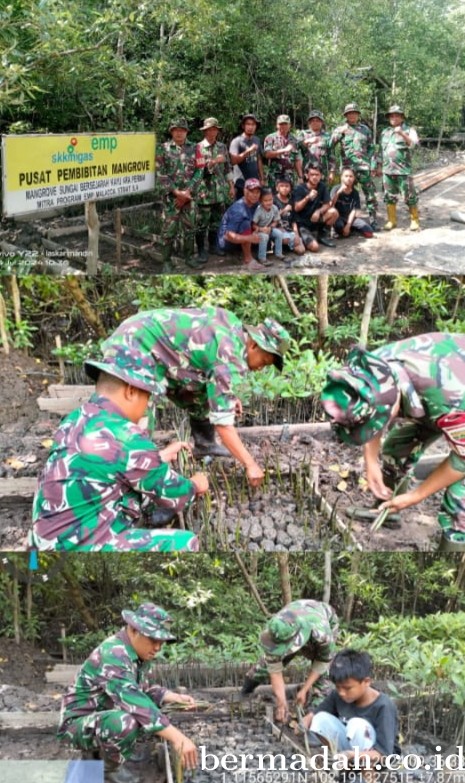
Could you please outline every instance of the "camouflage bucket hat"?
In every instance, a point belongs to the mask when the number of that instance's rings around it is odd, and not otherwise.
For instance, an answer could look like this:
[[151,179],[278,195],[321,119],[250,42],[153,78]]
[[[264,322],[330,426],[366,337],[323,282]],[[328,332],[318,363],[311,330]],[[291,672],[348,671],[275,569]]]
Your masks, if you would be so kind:
[[220,131],[222,128],[217,118],[213,117],[210,117],[205,119],[203,125],[203,126],[199,129],[203,131],[210,128],[218,128]]
[[169,641],[175,641],[176,637],[171,632],[170,626],[174,619],[162,608],[152,603],[144,603],[139,606],[137,610],[133,611],[127,610],[122,611],[123,620],[130,626],[141,633],[143,635],[156,640]]
[[324,116],[321,112],[316,110],[313,110],[309,112],[307,119],[307,121],[316,118],[324,122]]
[[291,119],[289,115],[284,114],[277,116],[277,124],[285,123],[290,124],[291,124]]
[[352,112],[356,112],[361,113],[359,106],[355,103],[350,103],[345,106],[343,113],[345,115],[348,113]]
[[394,405],[398,396],[398,389],[396,381],[388,364],[374,354],[360,348],[354,348],[349,353],[346,365],[339,369],[330,371],[321,395],[321,402],[338,437],[343,441],[351,445],[361,445],[371,440],[388,422]]
[[289,347],[290,336],[287,330],[280,324],[272,318],[266,318],[263,323],[255,327],[246,325],[244,328],[253,340],[265,351],[274,355],[274,364],[281,373],[283,366],[283,357]]
[[390,106],[386,113],[386,117],[388,117],[392,114],[397,113],[405,117],[405,113],[401,106],[400,106],[396,104]]
[[186,119],[184,118],[177,118],[171,122],[168,129],[170,131],[176,128],[182,129],[185,130],[189,130],[189,127]]
[[277,656],[283,656],[288,652],[300,631],[300,625],[297,619],[293,619],[285,620],[278,616],[270,618],[264,631],[260,636],[260,643],[267,653]]
[[113,355],[101,361],[88,360],[84,362],[84,369],[88,376],[96,383],[101,370],[135,387],[153,394],[157,391],[157,384],[151,371],[142,366],[138,367],[134,365],[134,361],[131,357],[130,350],[122,345],[119,345],[114,348]]

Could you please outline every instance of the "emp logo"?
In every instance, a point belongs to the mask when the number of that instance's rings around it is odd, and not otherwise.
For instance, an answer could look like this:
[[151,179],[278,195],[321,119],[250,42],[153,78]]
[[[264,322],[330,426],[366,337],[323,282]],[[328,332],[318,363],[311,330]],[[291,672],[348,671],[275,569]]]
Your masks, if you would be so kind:
[[[92,138],[91,143],[91,149],[94,151],[108,151],[111,153],[117,148],[118,142],[117,137],[113,136],[97,136]],[[78,139],[74,137],[70,139],[70,141],[67,150],[68,153],[76,152],[76,148],[78,144]]]

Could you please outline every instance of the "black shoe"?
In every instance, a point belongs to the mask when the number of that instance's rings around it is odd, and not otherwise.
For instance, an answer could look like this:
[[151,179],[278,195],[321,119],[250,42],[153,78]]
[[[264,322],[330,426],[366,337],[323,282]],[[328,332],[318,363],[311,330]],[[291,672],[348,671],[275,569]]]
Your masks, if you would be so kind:
[[250,677],[246,675],[242,686],[241,693],[244,695],[250,695],[257,688],[260,683],[256,681],[253,677]]
[[189,258],[185,260],[185,264],[191,268],[197,269],[205,266],[208,260],[208,254],[203,259],[200,254],[198,256]]
[[224,257],[225,255],[226,257],[226,250],[223,248],[217,246],[213,252],[218,256]]
[[148,523],[149,527],[160,528],[166,527],[174,518],[176,516],[176,512],[169,508],[158,507],[152,512],[150,516],[150,520]]
[[370,219],[370,224],[373,231],[373,232],[377,232],[379,231],[379,227],[376,218],[372,218],[374,219]]
[[336,243],[330,239],[329,239],[325,236],[319,236],[317,240],[319,244],[321,244],[327,247],[333,248],[336,247]]
[[190,418],[190,424],[192,436],[194,440],[194,447],[193,452],[195,456],[201,457],[208,456],[224,457],[231,458],[232,456],[228,449],[215,441],[215,430],[214,426],[208,419],[202,420]]

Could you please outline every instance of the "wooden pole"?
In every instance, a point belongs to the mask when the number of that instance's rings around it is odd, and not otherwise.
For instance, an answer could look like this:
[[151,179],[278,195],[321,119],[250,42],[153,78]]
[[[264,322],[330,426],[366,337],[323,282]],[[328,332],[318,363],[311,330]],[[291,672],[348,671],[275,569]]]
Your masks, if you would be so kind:
[[[63,384],[65,380],[65,365],[63,357],[60,354],[56,357],[58,358],[59,370],[60,374],[59,379],[59,383]],[[61,337],[58,335],[56,335],[55,340],[56,349],[61,350],[62,346]]]
[[100,225],[95,201],[90,201],[85,203],[85,215],[88,232],[88,252],[86,264],[86,270],[88,274],[93,276],[97,274],[97,267],[99,255],[99,229]]
[[121,269],[122,237],[121,209],[117,208],[115,211],[115,227],[116,249],[116,267],[118,271]]

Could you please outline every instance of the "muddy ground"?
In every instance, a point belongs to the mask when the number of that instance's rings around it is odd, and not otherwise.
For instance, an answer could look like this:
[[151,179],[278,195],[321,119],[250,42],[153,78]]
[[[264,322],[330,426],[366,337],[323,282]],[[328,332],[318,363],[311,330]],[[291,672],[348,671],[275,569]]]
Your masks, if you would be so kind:
[[[322,247],[318,254],[307,254],[299,259],[287,253],[287,263],[275,261],[266,271],[270,274],[284,274],[295,271],[304,274],[340,273],[456,274],[463,273],[465,266],[465,224],[450,221],[450,214],[457,210],[465,211],[465,172],[461,172],[424,191],[420,196],[421,232],[410,232],[407,208],[400,204],[398,211],[398,228],[391,232],[380,231],[371,239],[355,237],[336,241],[336,249]],[[19,257],[27,271],[47,272],[61,274],[75,271],[84,272],[87,249],[87,237],[82,218],[67,211],[61,216],[8,220],[0,222],[0,256],[6,269],[16,253],[8,247],[20,248]],[[118,269],[121,273],[162,274],[160,257],[151,226],[153,219],[150,209],[143,211],[137,220],[133,211],[123,215],[123,246],[120,266],[116,267],[115,235],[113,227],[113,215],[101,202],[99,206],[101,224],[100,261]],[[245,271],[238,257],[212,256],[202,271],[209,273],[240,273]],[[436,168],[465,162],[465,152],[445,154]],[[191,274],[196,273],[178,258],[172,272]],[[385,210],[380,193],[379,220],[381,226],[385,220]],[[59,232],[67,228],[77,229],[80,225],[84,230],[66,235]]]
[[[329,435],[316,439],[305,433],[286,435],[285,429],[282,438],[267,436],[248,441],[246,434],[244,440],[266,473],[264,485],[254,492],[248,487],[243,470],[232,461],[215,460],[211,463],[191,462],[187,471],[204,470],[210,475],[211,492],[207,497],[198,499],[185,516],[185,524],[199,534],[203,549],[245,549],[251,551],[312,551],[330,547],[336,550],[358,547],[368,550],[429,550],[435,548],[439,531],[436,520],[441,498],[436,495],[415,508],[404,511],[397,525],[388,524],[372,535],[370,523],[356,521],[347,516],[346,509],[351,506],[373,507],[373,499],[364,482],[361,450],[339,443]],[[58,415],[39,411],[36,400],[45,389],[44,381],[53,379],[54,369],[13,352],[7,357],[0,353],[0,398],[4,401],[0,409],[0,478],[36,478],[47,458],[53,436],[60,419]],[[14,494],[0,499],[0,550],[24,549],[31,521],[31,499]],[[318,492],[334,507],[343,525],[329,519],[321,512]],[[312,488],[316,481],[316,493]]]

